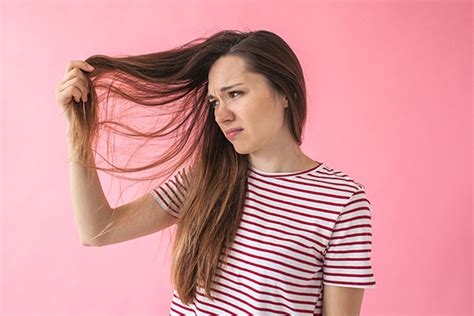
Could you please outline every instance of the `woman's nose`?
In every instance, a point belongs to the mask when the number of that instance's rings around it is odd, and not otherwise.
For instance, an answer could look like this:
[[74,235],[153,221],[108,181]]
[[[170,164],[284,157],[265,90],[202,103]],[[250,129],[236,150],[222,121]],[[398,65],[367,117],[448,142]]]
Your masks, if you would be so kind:
[[215,109],[214,111],[215,119],[218,123],[220,123],[232,118],[234,115],[227,107],[224,103],[220,103]]

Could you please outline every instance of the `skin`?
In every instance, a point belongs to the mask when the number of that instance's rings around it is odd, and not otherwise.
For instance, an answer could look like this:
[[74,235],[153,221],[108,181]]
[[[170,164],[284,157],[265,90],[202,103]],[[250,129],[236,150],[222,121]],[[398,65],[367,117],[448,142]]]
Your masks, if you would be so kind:
[[[259,170],[269,172],[295,172],[321,165],[304,154],[299,146],[292,137],[283,115],[289,106],[286,97],[273,90],[264,76],[246,71],[245,62],[242,58],[235,56],[224,56],[217,60],[211,67],[208,77],[208,95],[214,109],[215,120],[224,134],[230,128],[239,127],[245,129],[232,139],[228,139],[239,154],[249,154],[249,160],[252,166]],[[359,316],[364,289],[324,285],[323,316]],[[238,84],[242,84],[225,91],[219,91],[223,87]]]
[[339,287],[341,286],[324,285],[324,293],[322,313],[325,316],[359,316],[361,308],[363,297],[365,289],[361,288]]
[[[256,169],[267,172],[295,172],[321,165],[304,154],[299,146],[292,137],[284,118],[284,114],[288,106],[288,102],[285,96],[272,89],[265,77],[260,74],[247,72],[245,60],[237,56],[223,56],[212,65],[208,75],[208,95],[214,109],[215,120],[224,134],[230,128],[239,127],[244,129],[232,139],[227,138],[233,145],[238,154],[249,154],[249,162]],[[220,91],[221,87],[233,85],[243,83],[226,91]]]

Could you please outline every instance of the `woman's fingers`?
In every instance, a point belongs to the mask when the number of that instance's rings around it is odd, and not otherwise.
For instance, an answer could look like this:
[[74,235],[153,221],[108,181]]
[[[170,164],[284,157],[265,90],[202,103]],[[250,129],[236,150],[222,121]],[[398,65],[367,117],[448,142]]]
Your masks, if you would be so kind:
[[[56,98],[60,107],[66,110],[71,103],[73,99],[78,103],[81,101],[86,102],[88,98],[89,90],[88,81],[84,72],[88,72],[93,71],[92,66],[85,62],[79,60],[75,60],[69,62],[66,68],[66,71],[63,78],[56,86]],[[67,117],[69,118],[69,113],[67,113]]]

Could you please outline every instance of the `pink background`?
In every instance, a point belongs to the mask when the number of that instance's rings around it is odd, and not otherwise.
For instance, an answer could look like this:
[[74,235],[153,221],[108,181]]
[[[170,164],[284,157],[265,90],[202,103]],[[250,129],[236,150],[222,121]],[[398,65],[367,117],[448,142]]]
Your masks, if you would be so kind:
[[[267,29],[281,35],[294,50],[303,66],[308,88],[309,115],[302,149],[317,160],[347,173],[364,185],[372,205],[373,241],[372,261],[378,288],[366,290],[361,315],[472,315],[472,177],[472,2],[460,1],[345,1],[332,2],[302,1],[181,1],[170,2],[130,1],[2,1],[0,14],[1,32],[0,150],[1,182],[1,315],[164,315],[168,313],[172,290],[169,278],[169,230],[126,242],[100,248],[82,247],[74,220],[70,197],[66,139],[66,122],[55,100],[55,85],[62,79],[68,60],[83,60],[94,54],[138,54],[167,49],[223,29],[257,30]],[[136,196],[137,192],[127,192],[126,199],[117,202],[117,183],[100,174],[109,201],[113,207]]]

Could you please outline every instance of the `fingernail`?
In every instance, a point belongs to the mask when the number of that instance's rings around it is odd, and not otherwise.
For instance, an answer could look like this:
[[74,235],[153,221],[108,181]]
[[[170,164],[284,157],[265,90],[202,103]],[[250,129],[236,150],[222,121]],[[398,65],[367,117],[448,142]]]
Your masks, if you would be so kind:
[[90,65],[89,64],[89,69],[94,70],[94,67]]

